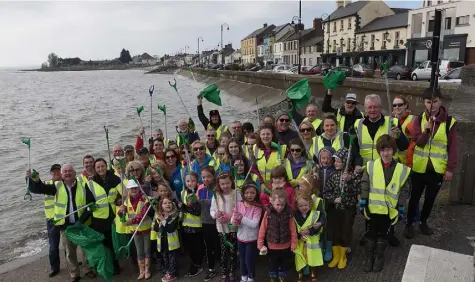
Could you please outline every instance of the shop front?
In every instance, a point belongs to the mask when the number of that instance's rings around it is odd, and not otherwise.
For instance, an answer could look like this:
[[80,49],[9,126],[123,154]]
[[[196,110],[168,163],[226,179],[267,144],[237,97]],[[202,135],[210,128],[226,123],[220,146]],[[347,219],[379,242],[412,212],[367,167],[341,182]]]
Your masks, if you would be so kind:
[[[432,37],[426,37],[424,38],[418,38],[408,39],[407,56],[407,65],[411,67],[416,67],[423,62],[431,59],[432,47]],[[447,59],[453,61],[465,61],[466,48],[467,38],[467,34],[455,34],[453,35],[445,35],[443,38],[443,56],[439,59]]]

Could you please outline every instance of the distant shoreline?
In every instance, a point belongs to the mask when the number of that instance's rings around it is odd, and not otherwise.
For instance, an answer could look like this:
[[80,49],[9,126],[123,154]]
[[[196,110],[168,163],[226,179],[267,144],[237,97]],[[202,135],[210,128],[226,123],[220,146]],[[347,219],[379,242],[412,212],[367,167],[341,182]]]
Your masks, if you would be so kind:
[[20,70],[18,71],[30,72],[34,71],[41,72],[52,72],[75,71],[86,71],[107,70],[134,70],[132,69],[140,70],[144,70],[149,71],[157,67],[155,66],[147,66],[127,65],[123,65],[101,66],[89,66],[85,65],[83,66],[62,67],[58,68],[48,68],[28,69]]

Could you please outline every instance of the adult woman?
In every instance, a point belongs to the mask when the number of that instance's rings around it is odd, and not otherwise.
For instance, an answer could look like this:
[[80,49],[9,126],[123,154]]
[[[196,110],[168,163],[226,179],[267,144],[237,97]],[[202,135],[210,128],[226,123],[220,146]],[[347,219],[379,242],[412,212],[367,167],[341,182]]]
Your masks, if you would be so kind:
[[263,118],[263,119],[261,123],[261,126],[265,124],[275,125],[276,122],[274,117],[272,116],[274,115],[268,114]]
[[163,139],[159,138],[157,138],[153,140],[153,162],[155,162],[159,160],[164,161],[165,158],[164,153],[164,148],[165,148]]
[[243,154],[243,149],[241,145],[240,147],[238,140],[234,138],[231,138],[228,143],[227,147],[226,148],[227,155],[232,158],[236,158],[238,156]]
[[168,168],[167,164],[163,161],[159,160],[157,161],[151,165],[150,170],[149,168],[150,175],[146,176],[145,179],[145,184],[150,186],[153,193],[149,196],[152,196],[158,199],[158,187],[159,183],[167,182],[168,185],[170,182],[171,177],[171,173],[168,169]]
[[215,162],[211,156],[207,154],[205,150],[206,146],[205,146],[204,142],[199,141],[195,141],[191,146],[192,151],[195,158],[190,164],[186,166],[185,171],[185,175],[190,169],[193,171],[198,174],[198,180],[201,185],[202,183],[201,172],[201,168],[207,166],[213,166],[214,168]]
[[214,154],[219,145],[219,143],[216,138],[216,131],[213,129],[208,129],[206,132],[206,153],[210,155],[210,156],[214,156]]
[[[314,138],[312,146],[310,149],[310,154],[315,162],[318,163],[318,158],[317,160],[318,152],[325,146],[330,146],[336,151],[342,148],[349,148],[350,138],[349,134],[341,132],[338,127],[338,123],[334,114],[330,114],[325,116],[322,123],[323,125],[323,132],[321,135]],[[356,146],[352,146],[351,156],[355,170],[359,171],[362,165],[362,160],[358,150],[357,151]]]
[[256,145],[258,149],[256,159],[257,157],[257,166],[260,173],[266,182],[270,181],[271,177],[271,170],[275,167],[282,164],[282,162],[285,156],[286,149],[286,145],[282,145],[281,151],[283,155],[279,155],[278,149],[270,147],[272,142],[278,144],[275,126],[265,123],[260,127],[259,132],[259,139]]
[[[303,142],[307,150],[311,147],[313,143],[313,138],[316,137],[316,133],[315,129],[310,121],[306,120],[305,120],[301,122],[299,126],[299,130],[303,139]],[[310,154],[309,150],[306,154]]]
[[291,185],[295,188],[299,186],[298,182],[300,178],[306,174],[311,174],[312,170],[313,162],[308,160],[304,145],[302,141],[298,137],[290,141],[289,145],[290,153],[288,153],[287,157],[284,161],[284,166],[286,169],[287,175]]
[[[104,239],[103,244],[113,252],[113,247],[111,227],[114,220],[115,216],[116,209],[115,202],[117,195],[117,189],[122,189],[121,185],[121,181],[119,177],[115,175],[111,170],[107,170],[107,163],[104,159],[100,158],[94,161],[94,174],[91,180],[103,187],[108,196],[109,202],[109,217],[100,224],[96,224],[94,229],[104,235]],[[120,271],[120,268],[117,260],[114,260],[114,272],[117,273]]]
[[180,202],[182,202],[181,196],[181,192],[183,189],[183,182],[182,173],[183,167],[180,161],[179,156],[176,152],[170,149],[166,149],[165,152],[166,163],[169,171],[171,172],[171,178],[170,185],[173,191],[175,198]]
[[[152,190],[150,186],[150,182],[146,182],[145,179],[145,170],[143,166],[140,162],[136,161],[131,161],[133,162],[129,162],[126,168],[126,179],[130,179],[132,176],[136,178],[141,186],[141,187],[147,195],[151,195]],[[127,185],[127,183],[124,184]]]
[[[393,101],[393,117],[397,118],[403,134],[409,139],[411,138],[412,121],[414,117],[409,109],[409,104],[406,98],[401,96],[397,96]],[[407,151],[398,151],[397,155],[402,163],[412,168],[412,156],[414,149],[415,145],[415,141],[410,141],[409,147],[408,147]]]

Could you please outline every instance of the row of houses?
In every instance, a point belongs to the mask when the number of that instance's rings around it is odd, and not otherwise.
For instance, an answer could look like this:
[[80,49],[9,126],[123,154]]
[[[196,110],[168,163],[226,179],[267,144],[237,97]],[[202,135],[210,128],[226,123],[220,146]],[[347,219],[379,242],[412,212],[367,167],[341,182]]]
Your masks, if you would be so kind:
[[[391,65],[396,64],[414,66],[430,58],[434,25],[434,17],[435,9],[443,9],[442,30],[444,51],[442,55],[443,59],[464,61],[468,64],[475,62],[475,29],[470,27],[471,18],[475,18],[475,1],[440,0],[436,1],[423,0],[422,8],[412,10],[397,8],[390,8],[384,1],[375,0],[371,1],[336,1],[336,9],[326,19],[314,18],[312,27],[305,29],[304,25],[290,24],[275,25],[266,23],[241,40],[241,48],[233,53],[239,52],[240,64],[281,64],[298,64],[298,52],[300,48],[300,60],[302,66],[312,66],[321,62],[327,62],[335,64],[338,59],[341,64],[351,65],[357,63],[364,63],[375,67],[381,62],[388,61]],[[231,52],[229,56],[230,62],[234,62],[238,56],[231,57]],[[214,50],[219,55],[218,50]]]

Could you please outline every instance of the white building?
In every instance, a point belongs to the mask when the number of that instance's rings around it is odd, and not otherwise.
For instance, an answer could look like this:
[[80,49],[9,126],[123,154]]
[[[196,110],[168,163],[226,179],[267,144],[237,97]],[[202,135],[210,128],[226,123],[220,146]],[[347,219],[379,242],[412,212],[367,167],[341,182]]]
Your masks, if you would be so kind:
[[288,32],[279,39],[273,44],[273,56],[274,62],[275,64],[279,64],[283,63],[284,41],[285,43],[286,39],[293,35],[295,33],[294,30],[289,30]]
[[241,52],[239,48],[238,50],[236,50],[232,53],[229,55],[225,57],[225,64],[241,64],[242,59],[241,58]]
[[447,59],[465,61],[466,65],[475,63],[475,27],[470,25],[473,21],[475,8],[475,1],[440,0],[436,1],[424,0],[422,8],[411,10],[408,17],[407,47],[406,64],[410,66],[414,66],[419,63],[430,59],[431,49],[431,44],[434,26],[434,14],[435,9],[443,9],[441,32],[444,50],[442,59]]

